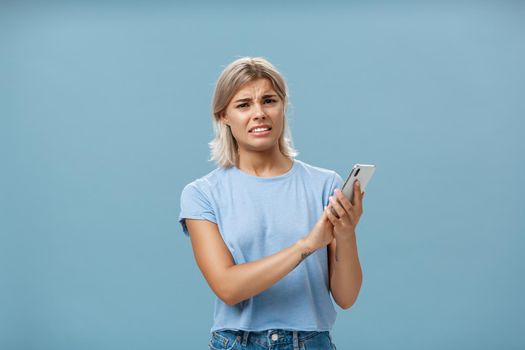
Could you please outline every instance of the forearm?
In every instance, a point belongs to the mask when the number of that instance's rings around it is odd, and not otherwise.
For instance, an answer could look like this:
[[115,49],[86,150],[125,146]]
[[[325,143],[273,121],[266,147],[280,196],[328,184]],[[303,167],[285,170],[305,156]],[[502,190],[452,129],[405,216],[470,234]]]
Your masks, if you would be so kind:
[[359,293],[362,283],[362,272],[359,260],[355,233],[345,238],[337,238],[336,243],[336,248],[335,261],[332,267],[334,269],[330,283],[331,292],[338,305],[345,309],[351,307],[355,302]]
[[260,293],[268,289],[294,269],[315,250],[310,248],[303,238],[294,244],[270,256],[251,262],[235,265],[229,268],[225,274],[225,281],[230,284],[229,293],[228,304],[233,305]]

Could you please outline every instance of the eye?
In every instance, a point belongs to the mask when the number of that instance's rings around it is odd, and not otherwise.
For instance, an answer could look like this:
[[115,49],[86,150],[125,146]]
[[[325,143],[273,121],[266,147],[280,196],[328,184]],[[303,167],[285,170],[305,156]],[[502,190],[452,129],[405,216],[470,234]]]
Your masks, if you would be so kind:
[[243,103],[239,105],[238,104],[237,108],[242,108],[247,106],[249,104],[245,103]]
[[265,101],[270,101],[270,103],[272,103],[276,102],[276,100],[272,98],[267,98],[263,101],[267,102]]

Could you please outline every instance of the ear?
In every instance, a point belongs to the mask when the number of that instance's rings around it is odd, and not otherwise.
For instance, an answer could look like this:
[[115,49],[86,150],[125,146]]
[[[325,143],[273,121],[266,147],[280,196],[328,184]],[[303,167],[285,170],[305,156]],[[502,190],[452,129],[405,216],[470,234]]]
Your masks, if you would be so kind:
[[229,126],[229,121],[224,112],[221,116],[220,121],[225,124]]

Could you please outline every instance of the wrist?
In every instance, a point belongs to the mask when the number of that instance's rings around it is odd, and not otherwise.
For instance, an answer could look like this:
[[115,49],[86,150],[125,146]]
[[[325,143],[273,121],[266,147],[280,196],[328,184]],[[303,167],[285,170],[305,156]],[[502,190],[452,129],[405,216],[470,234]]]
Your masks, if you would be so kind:
[[305,237],[301,239],[298,242],[302,250],[303,251],[308,252],[312,252],[316,250],[317,249],[308,238],[309,237]]
[[351,242],[355,242],[356,240],[356,235],[355,231],[350,231],[352,232],[341,234],[336,234],[334,231],[334,237],[337,241],[338,242],[342,242],[346,241]]

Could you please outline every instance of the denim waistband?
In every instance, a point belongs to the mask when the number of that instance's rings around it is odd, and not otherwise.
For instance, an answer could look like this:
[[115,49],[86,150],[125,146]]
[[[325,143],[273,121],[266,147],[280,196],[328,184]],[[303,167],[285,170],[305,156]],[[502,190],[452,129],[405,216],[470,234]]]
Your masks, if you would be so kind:
[[272,329],[261,331],[251,331],[227,329],[212,332],[221,337],[225,335],[235,336],[241,343],[245,347],[248,341],[259,344],[264,347],[269,347],[270,345],[287,344],[293,344],[295,349],[301,347],[299,343],[308,339],[321,333],[329,333],[329,331],[300,331],[280,329]]

